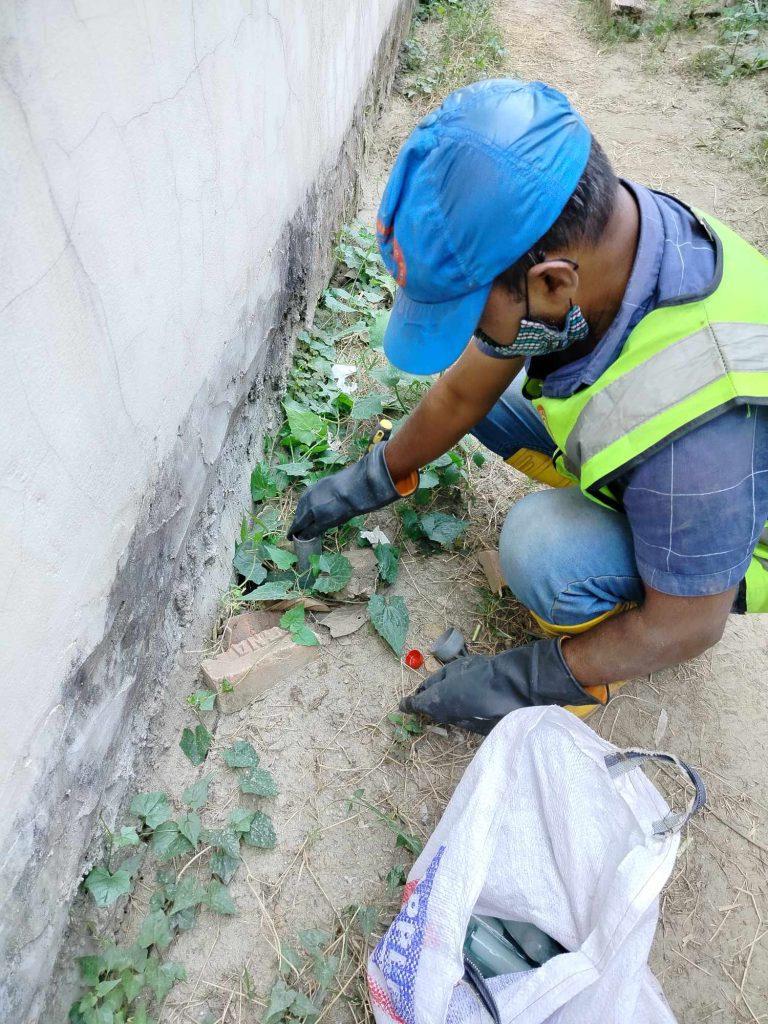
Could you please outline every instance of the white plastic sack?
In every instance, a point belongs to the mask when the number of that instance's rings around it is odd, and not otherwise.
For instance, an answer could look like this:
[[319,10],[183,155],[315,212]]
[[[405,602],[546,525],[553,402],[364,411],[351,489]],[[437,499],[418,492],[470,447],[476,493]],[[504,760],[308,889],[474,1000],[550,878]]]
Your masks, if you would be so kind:
[[[369,987],[376,1024],[479,1024],[496,1019],[506,1024],[674,1024],[675,1019],[646,963],[658,917],[658,896],[672,869],[679,842],[679,827],[704,802],[704,789],[696,773],[669,755],[652,755],[676,762],[695,781],[696,795],[686,814],[675,814],[639,767],[649,752],[620,752],[562,707],[528,708],[509,714],[487,738],[459,784],[439,824],[410,873],[402,910],[369,958]],[[489,1008],[465,980],[462,948],[471,913],[534,923],[569,950],[535,970],[492,978],[485,983],[492,995]]]

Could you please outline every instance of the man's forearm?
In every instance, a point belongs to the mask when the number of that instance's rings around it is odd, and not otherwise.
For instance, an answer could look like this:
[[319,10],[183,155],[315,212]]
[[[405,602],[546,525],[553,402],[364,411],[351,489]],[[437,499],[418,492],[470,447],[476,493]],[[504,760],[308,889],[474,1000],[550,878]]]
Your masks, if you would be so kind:
[[569,639],[562,648],[565,659],[575,678],[584,686],[608,684],[652,673],[695,657],[715,644],[720,638],[735,592],[710,597],[672,598],[652,602],[613,617],[584,633]]
[[475,409],[457,406],[449,390],[441,388],[439,381],[424,397],[401,428],[388,443],[386,451],[386,461],[394,481],[403,479],[445,453],[465,435],[477,422]]
[[493,359],[480,353],[474,344],[470,343],[460,358],[430,389],[399,431],[387,444],[386,459],[393,481],[402,480],[446,452],[486,415],[523,366],[523,358],[501,360]]

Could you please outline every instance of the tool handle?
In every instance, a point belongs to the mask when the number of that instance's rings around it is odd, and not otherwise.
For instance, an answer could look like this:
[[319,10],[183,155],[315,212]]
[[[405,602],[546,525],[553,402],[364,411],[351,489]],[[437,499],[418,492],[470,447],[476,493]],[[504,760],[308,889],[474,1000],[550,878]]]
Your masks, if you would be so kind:
[[369,439],[367,450],[370,452],[376,444],[388,441],[392,433],[393,425],[389,419],[383,418],[379,421],[376,429]]

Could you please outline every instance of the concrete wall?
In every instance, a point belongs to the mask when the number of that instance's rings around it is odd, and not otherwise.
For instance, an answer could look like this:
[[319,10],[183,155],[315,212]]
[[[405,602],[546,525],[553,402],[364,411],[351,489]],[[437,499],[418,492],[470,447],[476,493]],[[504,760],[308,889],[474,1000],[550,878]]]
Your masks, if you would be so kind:
[[290,343],[327,270],[330,238],[353,199],[365,110],[390,76],[409,0],[160,0],[150,3],[108,0],[19,0],[0,11],[0,638],[0,1017],[34,1020],[98,815],[114,813],[180,647],[197,647],[228,577],[233,535],[247,498],[247,475],[274,408]]

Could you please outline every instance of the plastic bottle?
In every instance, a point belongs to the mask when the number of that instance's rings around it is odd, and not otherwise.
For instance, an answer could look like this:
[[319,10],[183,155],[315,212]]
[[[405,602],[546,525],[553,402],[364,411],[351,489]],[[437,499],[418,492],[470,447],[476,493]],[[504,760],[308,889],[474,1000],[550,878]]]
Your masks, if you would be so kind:
[[564,947],[533,924],[509,920],[501,920],[501,924],[505,934],[521,947],[529,958],[540,966],[555,956],[567,952]]
[[485,979],[509,973],[527,971],[533,969],[505,938],[503,924],[497,919],[473,914],[470,919],[464,944],[464,952]]

